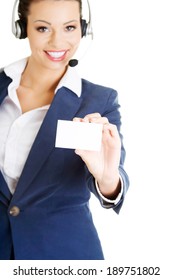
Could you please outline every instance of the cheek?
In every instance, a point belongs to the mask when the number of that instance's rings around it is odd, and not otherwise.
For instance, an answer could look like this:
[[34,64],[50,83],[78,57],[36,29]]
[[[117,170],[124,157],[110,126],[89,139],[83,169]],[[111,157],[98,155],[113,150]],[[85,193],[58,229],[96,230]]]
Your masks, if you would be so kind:
[[43,43],[44,43],[42,38],[38,34],[35,30],[28,28],[27,31],[27,35],[31,50],[33,50],[43,48]]
[[75,49],[79,47],[81,39],[81,36],[76,36],[76,37],[71,39],[71,44]]
[[39,38],[35,36],[31,36],[27,39],[29,39],[29,42],[31,50],[33,50],[33,51],[37,49],[42,49],[43,48],[43,44],[42,40],[38,39]]
[[73,33],[73,31],[71,34],[67,34],[67,37],[65,38],[67,42],[68,42],[72,45],[70,46],[78,47],[80,43],[81,39],[81,31],[79,28],[77,31]]

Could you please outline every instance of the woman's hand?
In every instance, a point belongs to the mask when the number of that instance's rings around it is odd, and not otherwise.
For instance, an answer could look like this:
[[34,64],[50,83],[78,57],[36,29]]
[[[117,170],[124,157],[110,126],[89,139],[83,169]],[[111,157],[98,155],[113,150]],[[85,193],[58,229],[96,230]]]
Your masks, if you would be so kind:
[[120,184],[119,173],[118,169],[120,160],[121,148],[121,143],[118,131],[116,125],[110,124],[107,118],[103,117],[99,113],[95,113],[87,115],[83,118],[74,118],[73,121],[84,122],[98,123],[103,124],[102,137],[102,144],[100,152],[95,151],[75,150],[75,153],[79,155],[85,163],[89,171],[93,175],[97,182],[100,190],[102,194],[106,197],[111,198],[116,198],[120,190]]

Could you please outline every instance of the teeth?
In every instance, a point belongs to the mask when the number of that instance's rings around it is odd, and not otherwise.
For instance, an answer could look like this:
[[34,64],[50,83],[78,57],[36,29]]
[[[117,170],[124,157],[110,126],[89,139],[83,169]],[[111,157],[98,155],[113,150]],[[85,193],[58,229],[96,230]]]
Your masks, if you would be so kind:
[[65,53],[65,51],[60,51],[62,52],[47,52],[50,56],[54,58],[58,58],[62,57]]

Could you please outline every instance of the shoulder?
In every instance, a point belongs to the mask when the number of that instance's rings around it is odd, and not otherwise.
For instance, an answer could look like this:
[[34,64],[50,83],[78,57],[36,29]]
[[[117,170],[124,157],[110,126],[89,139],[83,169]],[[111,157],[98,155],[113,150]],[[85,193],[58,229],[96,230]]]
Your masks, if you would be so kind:
[[98,103],[100,106],[101,104],[105,106],[107,103],[108,107],[110,104],[116,104],[117,106],[118,100],[118,94],[116,90],[112,88],[108,87],[88,81],[89,80],[82,79],[82,92],[81,97],[88,101],[85,102],[89,102],[90,101]]
[[105,94],[116,93],[117,95],[117,91],[115,89],[108,87],[98,84],[91,82],[85,79],[82,79],[82,87],[83,91],[86,91],[100,93]]

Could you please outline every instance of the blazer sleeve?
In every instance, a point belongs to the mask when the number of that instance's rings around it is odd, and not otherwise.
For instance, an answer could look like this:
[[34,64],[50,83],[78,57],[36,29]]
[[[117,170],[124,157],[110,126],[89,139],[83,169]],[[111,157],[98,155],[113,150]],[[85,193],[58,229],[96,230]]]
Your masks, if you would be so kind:
[[121,156],[120,160],[119,171],[123,185],[123,192],[121,198],[117,204],[112,203],[108,203],[103,200],[98,193],[96,189],[95,183],[95,179],[88,171],[87,174],[87,183],[90,190],[99,200],[102,206],[103,207],[108,209],[111,208],[118,214],[119,213],[124,201],[125,197],[126,194],[129,187],[129,178],[124,168],[124,164],[126,155],[126,153],[123,142],[123,137],[121,133],[121,123],[120,106],[118,102],[118,96],[117,91],[116,91],[112,89],[107,90],[111,92],[108,95],[107,103],[105,104],[104,109],[100,112],[103,117],[107,117],[110,123],[115,124],[117,127],[120,136],[121,142]]

